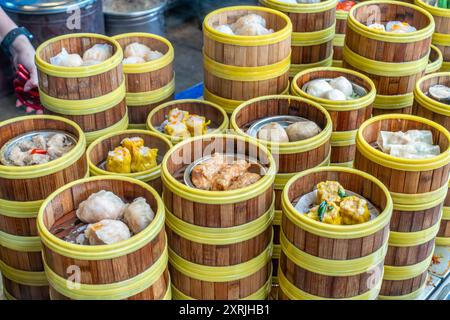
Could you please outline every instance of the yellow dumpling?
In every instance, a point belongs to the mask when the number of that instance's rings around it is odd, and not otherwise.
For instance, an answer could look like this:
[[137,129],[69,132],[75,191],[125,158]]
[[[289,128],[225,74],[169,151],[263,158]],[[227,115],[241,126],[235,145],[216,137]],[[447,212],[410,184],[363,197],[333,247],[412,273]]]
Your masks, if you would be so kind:
[[314,207],[308,212],[307,216],[310,218],[324,223],[336,225],[342,225],[342,219],[339,206],[333,202],[322,201],[319,205]]
[[142,145],[141,147],[133,149],[132,159],[131,166],[131,172],[140,172],[148,170],[157,166],[157,161],[158,149],[151,149]]
[[131,153],[134,148],[138,148],[144,146],[144,139],[140,137],[132,137],[130,138],[126,138],[122,140],[121,145],[125,148],[127,148]]
[[343,198],[340,204],[341,213],[343,220],[343,224],[350,225],[362,223],[370,220],[370,213],[367,205],[367,201],[358,197],[354,196],[350,196]]
[[186,120],[186,124],[189,131],[192,136],[196,136],[206,134],[208,129],[208,127],[207,127],[210,123],[210,121],[207,122],[205,117],[200,116],[196,115],[189,115],[187,119]]
[[165,127],[164,129],[167,134],[173,137],[191,137],[191,135],[185,123],[183,122],[169,122]]
[[328,181],[324,182],[320,182],[317,186],[317,203],[321,203],[323,201],[335,202],[335,203],[339,204],[342,198],[346,196],[345,191],[345,189],[341,186],[339,182],[333,181]]
[[131,173],[131,155],[130,151],[126,148],[122,147],[118,147],[113,150],[109,152],[106,162],[106,170],[111,172],[118,173]]

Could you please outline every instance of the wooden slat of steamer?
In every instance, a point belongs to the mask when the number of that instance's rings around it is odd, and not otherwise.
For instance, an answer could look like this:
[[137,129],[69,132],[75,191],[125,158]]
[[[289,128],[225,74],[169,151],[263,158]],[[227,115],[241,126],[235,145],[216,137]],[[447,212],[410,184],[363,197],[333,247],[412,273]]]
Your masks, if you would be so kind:
[[419,263],[423,261],[430,256],[434,248],[435,241],[433,237],[433,239],[423,244],[415,246],[403,247],[399,247],[389,246],[389,248],[385,260],[385,265],[390,266],[406,266],[413,265]]
[[202,300],[215,300],[220,299],[231,300],[242,299],[254,293],[264,285],[271,276],[270,271],[270,267],[271,261],[259,270],[256,270],[255,273],[245,278],[239,280],[224,282],[208,282],[191,278],[183,274],[172,266],[170,266],[171,277],[172,283],[175,287],[186,295],[195,299]]
[[28,286],[22,285],[12,281],[2,275],[3,285],[6,291],[16,299],[27,300],[49,300],[49,286]]
[[391,296],[399,296],[408,294],[417,290],[422,287],[423,284],[427,281],[428,277],[428,272],[425,272],[420,275],[411,279],[403,280],[384,280],[381,288],[380,295]]
[[1,246],[0,249],[0,260],[4,262],[8,266],[18,270],[29,271],[41,272],[44,270],[43,267],[41,255],[41,252],[22,252],[14,250]]

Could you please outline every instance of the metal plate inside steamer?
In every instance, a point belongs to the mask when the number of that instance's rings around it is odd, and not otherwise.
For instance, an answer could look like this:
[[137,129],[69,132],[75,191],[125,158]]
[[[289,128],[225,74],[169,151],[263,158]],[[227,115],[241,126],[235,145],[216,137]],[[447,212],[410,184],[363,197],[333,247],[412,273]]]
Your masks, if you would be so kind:
[[[227,154],[223,154],[226,158],[226,163],[231,163],[236,160],[245,160],[251,164],[251,165],[248,171],[253,173],[257,173],[262,176],[266,175],[267,168],[260,164],[257,159],[245,155]],[[183,178],[184,178],[184,183],[188,186],[197,189],[197,187],[192,183],[191,176],[193,169],[198,165],[212,158],[212,155],[206,156],[198,159],[190,164],[185,170]]]
[[257,120],[251,124],[246,133],[251,136],[257,138],[257,135],[261,128],[270,123],[276,122],[276,123],[280,124],[283,128],[287,128],[290,125],[297,122],[308,121],[310,121],[308,119],[296,116],[284,115],[280,115],[282,116],[276,116],[268,117],[261,119]]
[[[350,82],[352,85],[354,93],[358,96],[352,99],[357,99],[362,97],[366,95],[367,94],[367,90],[363,87],[351,81]],[[334,79],[330,78],[318,78],[305,83],[302,87],[302,91],[306,92],[307,89],[311,82],[317,80],[324,80],[328,82],[329,82]]]
[[13,148],[19,143],[26,141],[32,141],[32,138],[37,135],[42,135],[45,139],[56,134],[61,134],[65,135],[72,144],[76,146],[78,139],[73,135],[64,131],[56,130],[43,130],[41,131],[33,131],[17,136],[6,143],[0,150],[0,163],[9,163],[5,160],[10,157],[9,156]]

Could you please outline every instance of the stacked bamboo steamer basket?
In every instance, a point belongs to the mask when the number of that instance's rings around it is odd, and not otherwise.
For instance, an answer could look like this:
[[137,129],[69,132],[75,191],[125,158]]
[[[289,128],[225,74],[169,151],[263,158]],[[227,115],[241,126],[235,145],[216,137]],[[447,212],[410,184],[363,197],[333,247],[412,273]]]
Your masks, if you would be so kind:
[[[449,119],[450,113],[450,106],[446,104],[437,101],[429,97],[427,93],[430,86],[438,84],[446,85],[450,85],[450,72],[443,72],[441,73],[437,73],[425,76],[417,82],[414,92],[414,97],[413,114],[425,118],[429,119],[443,126],[448,130],[450,129],[450,123]],[[448,193],[446,198],[445,198],[442,217],[441,224],[436,240],[436,245],[450,246],[450,193]]]
[[340,10],[336,10],[336,20],[335,35],[333,39],[333,58],[332,65],[335,67],[342,67],[342,52],[344,45],[345,36],[347,25],[348,11]]
[[[383,284],[380,293],[380,299],[414,299],[422,293],[428,277],[427,270],[431,262],[434,249],[436,235],[439,229],[442,212],[442,206],[447,194],[450,164],[450,134],[444,127],[430,120],[416,116],[400,114],[390,114],[375,117],[365,122],[358,131],[355,167],[377,177],[390,190],[394,205],[393,215],[390,224],[389,247],[385,261]],[[376,141],[379,131],[406,131],[411,129],[428,130],[432,131],[434,143],[440,146],[441,154],[432,158],[422,159],[406,159],[393,157],[378,150],[370,145]]]
[[[272,226],[274,211],[274,197],[273,186],[276,169],[275,161],[266,148],[251,139],[232,135],[220,135],[216,134],[189,139],[178,144],[167,153],[162,165],[163,197],[166,208],[166,227],[169,243],[169,259],[174,299],[224,300],[243,299],[262,300],[267,298],[271,287],[271,263],[273,231]],[[183,173],[189,165],[205,156],[209,156],[216,152],[223,154],[233,154],[251,157],[267,168],[266,173],[260,180],[248,187],[229,191],[206,191],[190,187],[182,181]]]
[[[233,113],[231,119],[231,127],[237,134],[249,137],[246,130],[251,123],[264,118],[276,116],[298,116],[313,121],[322,129],[321,133],[312,138],[296,142],[288,143],[272,143],[258,139],[258,142],[265,145],[269,149],[277,164],[277,173],[275,179],[275,215],[273,223],[274,233],[273,267],[278,268],[278,261],[281,250],[279,237],[281,220],[281,195],[285,185],[288,180],[297,173],[314,167],[323,166],[328,166],[330,159],[330,141],[332,126],[332,121],[327,111],[317,103],[300,97],[288,96],[266,96],[260,98],[252,99],[238,107]],[[276,275],[277,269],[274,272],[274,282],[278,281]]]
[[[331,151],[330,164],[339,166],[352,167],[355,154],[355,141],[357,131],[361,124],[371,116],[372,109],[376,94],[375,85],[368,77],[360,73],[348,69],[331,67],[324,67],[322,68],[315,68],[303,71],[296,75],[292,82],[292,94],[300,96],[309,99],[323,106],[330,114],[333,125],[333,132],[331,136]],[[308,94],[303,90],[303,86],[310,81],[317,79],[327,79],[334,78],[344,76],[350,81],[364,88],[367,94],[357,99],[342,101],[333,101],[314,97]]]
[[[124,299],[133,300],[171,300],[170,278],[167,265],[168,259],[168,253],[166,236],[164,228],[164,205],[160,197],[153,188],[142,182],[131,178],[114,176],[101,176],[78,180],[64,186],[53,193],[45,200],[40,209],[38,217],[37,225],[43,246],[43,258],[45,270],[50,286],[50,296],[52,300],[120,300]],[[128,239],[115,244],[96,246],[85,246],[69,243],[61,239],[58,230],[61,225],[77,219],[75,213],[80,203],[85,200],[92,194],[101,190],[111,191],[121,198],[129,201],[139,197],[144,197],[155,213],[154,219],[146,229]]]
[[50,116],[28,116],[11,119],[0,123],[0,147],[10,140],[16,137],[31,131],[48,130],[58,130],[66,132],[76,137],[77,143],[72,150],[60,158],[45,164],[26,167],[13,167],[0,165],[0,270],[3,276],[4,289],[7,296],[19,300],[43,300],[48,299],[48,283],[44,273],[44,269],[41,257],[41,245],[36,226],[36,218],[40,207],[45,198],[55,190],[76,179],[84,178],[88,173],[85,151],[86,145],[85,137],[79,126],[73,122],[60,117]]
[[[349,168],[335,167],[324,167],[311,169],[297,174],[287,183],[282,196],[282,202],[283,212],[281,230],[281,254],[278,275],[280,285],[279,290],[279,300],[298,300],[347,299],[361,300],[376,299],[380,290],[383,271],[383,263],[387,248],[389,232],[389,222],[392,215],[392,200],[386,187],[376,178],[364,172]],[[317,221],[298,213],[292,202],[302,196],[311,192],[317,183],[327,181],[338,181],[346,189],[361,195],[378,208],[381,212],[375,219],[361,224],[343,226],[327,224]]]
[[[286,15],[278,11],[266,8],[253,6],[237,6],[219,9],[207,15],[203,23],[204,41],[203,55],[204,59],[204,98],[223,107],[227,113],[231,114],[241,103],[250,99],[266,95],[286,93],[289,91],[289,73],[291,54],[291,43],[292,23]],[[267,28],[274,29],[275,33],[259,36],[239,36],[222,33],[215,30],[214,25],[234,23],[239,17],[253,13],[258,14],[267,21]]]
[[[395,1],[367,1],[356,5],[350,10],[347,22],[347,28],[343,53],[344,67],[353,69],[367,75],[376,84],[377,96],[375,100],[373,114],[375,115],[387,113],[411,113],[414,86],[418,79],[423,76],[428,63],[431,39],[434,29],[434,21],[432,16],[425,10],[411,4]],[[409,33],[392,33],[374,30],[367,27],[367,23],[385,23],[393,20],[403,20],[416,27],[417,31]]]
[[229,119],[227,114],[222,107],[214,103],[207,101],[196,99],[181,99],[167,102],[157,107],[150,112],[147,121],[147,129],[169,140],[174,144],[176,144],[186,139],[182,137],[173,137],[159,130],[161,125],[167,118],[167,116],[171,110],[178,108],[180,110],[193,114],[205,117],[207,121],[212,121],[208,126],[212,129],[207,134],[223,133],[229,128]]
[[[172,143],[165,137],[155,133],[144,130],[136,130],[128,130],[110,134],[102,137],[93,142],[88,148],[86,152],[89,167],[90,175],[94,176],[117,175],[137,179],[146,183],[153,187],[161,196],[162,192],[161,171],[161,161],[164,156],[172,146]],[[108,153],[118,147],[125,138],[131,138],[134,137],[141,137],[144,141],[144,145],[149,148],[154,148],[158,149],[158,165],[155,167],[145,171],[134,173],[125,174],[121,173],[112,173],[106,170],[103,165],[108,156]]]
[[443,62],[443,57],[442,53],[439,48],[431,44],[430,49],[429,64],[428,64],[424,74],[428,74],[437,72],[442,68]]
[[[50,113],[64,117],[78,123],[85,133],[88,145],[98,138],[111,132],[115,132],[128,129],[128,119],[126,101],[125,102],[126,88],[122,68],[123,52],[118,42],[105,36],[96,34],[70,34],[51,39],[41,45],[36,52],[36,63],[38,71],[40,96],[42,104]],[[95,44],[105,44],[113,45],[113,57],[99,64],[85,67],[63,67],[50,64],[50,58],[60,53],[63,48],[81,55]]]
[[302,4],[289,4],[274,0],[260,0],[260,3],[265,6],[282,12],[288,15],[293,25],[292,42],[292,50],[290,76],[292,78],[300,71],[314,67],[331,66],[333,58],[333,40],[335,35],[336,13],[336,8],[337,0],[325,0],[318,3]]
[[156,35],[145,33],[129,33],[118,35],[113,37],[121,46],[124,51],[128,44],[136,42],[144,44],[152,49],[163,53],[163,57],[158,59],[141,64],[123,64],[123,70],[125,77],[127,94],[126,99],[129,115],[129,128],[134,129],[145,129],[145,125],[149,112],[154,108],[160,104],[173,99],[175,88],[175,77],[173,69],[174,51],[173,47],[169,41],[162,37]]
[[442,66],[441,71],[450,71],[450,13],[448,9],[440,8],[432,6],[426,3],[422,0],[415,0],[414,4],[424,9],[430,13],[433,17],[435,22],[435,31],[432,38],[432,43],[442,52],[444,61]]

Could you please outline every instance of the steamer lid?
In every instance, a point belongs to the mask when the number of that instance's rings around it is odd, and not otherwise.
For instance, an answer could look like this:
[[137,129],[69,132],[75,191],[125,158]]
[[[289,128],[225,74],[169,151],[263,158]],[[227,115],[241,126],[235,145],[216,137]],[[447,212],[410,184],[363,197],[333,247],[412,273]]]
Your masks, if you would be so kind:
[[49,14],[65,12],[69,9],[77,6],[83,8],[93,4],[99,0],[50,0],[52,1],[44,0],[0,0],[0,5],[6,10],[10,12],[30,14]]

